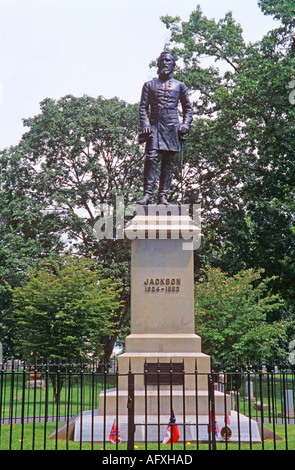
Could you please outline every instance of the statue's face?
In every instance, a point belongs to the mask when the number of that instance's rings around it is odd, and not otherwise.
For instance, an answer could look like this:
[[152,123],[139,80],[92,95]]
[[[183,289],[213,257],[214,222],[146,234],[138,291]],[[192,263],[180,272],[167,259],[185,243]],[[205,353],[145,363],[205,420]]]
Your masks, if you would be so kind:
[[166,77],[170,75],[173,71],[174,66],[174,62],[170,54],[164,54],[159,58],[158,65],[158,72],[160,77]]

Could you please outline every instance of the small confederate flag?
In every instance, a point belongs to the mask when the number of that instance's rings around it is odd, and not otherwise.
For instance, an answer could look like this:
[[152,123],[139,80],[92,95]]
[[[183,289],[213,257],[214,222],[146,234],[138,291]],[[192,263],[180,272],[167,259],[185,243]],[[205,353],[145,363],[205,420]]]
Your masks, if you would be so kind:
[[175,415],[173,410],[166,430],[166,433],[163,440],[163,444],[167,443],[171,443],[171,432],[172,434],[172,442],[175,443],[179,441],[180,435],[178,428],[178,427],[176,424],[176,420]]
[[[218,437],[219,433],[219,428],[217,420],[216,419],[216,415],[215,417],[215,436]],[[212,432],[212,411],[210,411],[210,432]]]
[[121,437],[119,429],[116,424],[116,419],[114,419],[114,420],[111,431],[109,437],[110,441],[114,443],[118,442],[119,444],[121,441]]
[[216,416],[215,418],[215,436],[218,437],[219,433],[219,428],[218,423],[216,419]]

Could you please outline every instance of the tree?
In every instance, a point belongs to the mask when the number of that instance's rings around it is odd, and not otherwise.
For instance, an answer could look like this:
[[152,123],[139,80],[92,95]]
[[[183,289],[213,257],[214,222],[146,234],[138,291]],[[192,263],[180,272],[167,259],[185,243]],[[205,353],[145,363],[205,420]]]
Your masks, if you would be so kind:
[[[13,286],[21,286],[26,280],[27,268],[52,253],[58,254],[70,250],[82,255],[92,254],[101,264],[102,275],[106,278],[111,277],[126,284],[121,292],[122,307],[117,310],[117,321],[122,328],[128,320],[130,288],[128,270],[130,255],[130,246],[126,241],[117,238],[115,230],[112,238],[98,239],[93,228],[103,215],[102,203],[116,208],[116,196],[123,196],[126,205],[134,199],[142,183],[140,172],[143,156],[137,143],[138,121],[138,109],[136,105],[130,105],[116,98],[110,100],[85,96],[78,98],[69,95],[59,100],[45,99],[41,104],[41,114],[23,121],[27,129],[18,146],[6,149],[0,155],[0,230],[3,235],[0,244],[1,267],[0,272],[1,304],[0,317],[3,327],[0,338],[5,341],[5,345],[13,354],[12,341],[13,332],[8,327],[11,314],[11,293],[7,291],[6,282]],[[117,335],[116,331],[111,335],[105,335],[105,356],[110,357]]]
[[9,325],[9,320],[12,314],[11,303],[11,293],[7,287],[7,283],[13,287],[21,285],[27,280],[27,267],[34,266],[39,259],[62,250],[64,244],[60,237],[60,231],[50,213],[45,211],[42,202],[37,199],[31,188],[32,180],[35,174],[27,158],[18,147],[13,147],[8,150],[2,152],[0,158],[0,327],[0,340],[3,344],[6,356],[13,355],[13,332]]
[[103,356],[105,335],[114,334],[117,330],[116,313],[121,304],[119,284],[112,280],[103,278],[100,267],[91,259],[68,255],[57,260],[49,258],[40,262],[38,269],[30,269],[27,282],[22,286],[12,288],[14,316],[12,322],[15,329],[14,341],[21,358],[36,357],[43,357],[47,359],[61,358],[67,360],[72,359],[76,360],[90,355],[98,359]]
[[106,203],[115,206],[115,197],[121,195],[125,197],[125,203],[132,201],[139,187],[138,169],[143,156],[136,142],[138,127],[138,107],[116,99],[106,100],[101,97],[93,98],[86,96],[79,98],[67,95],[59,100],[46,99],[41,104],[41,113],[33,118],[24,120],[24,123],[29,129],[20,143],[20,147],[25,154],[35,172],[35,176],[30,179],[32,190],[43,203],[44,207],[56,217],[67,238],[75,248],[85,252],[97,250],[97,241],[93,233],[94,224],[100,216],[99,205]]
[[294,2],[291,0],[259,0],[258,3],[265,15],[271,15],[275,18],[281,21],[285,25],[295,24],[295,11]]
[[236,358],[251,359],[276,359],[281,356],[286,340],[286,324],[279,322],[268,322],[269,315],[281,307],[282,301],[278,295],[273,295],[267,292],[270,279],[262,280],[261,273],[250,270],[243,271],[231,277],[227,273],[223,273],[219,268],[207,268],[204,277],[199,279],[195,289],[195,307],[196,333],[202,337],[202,350],[217,360],[232,360]]
[[171,33],[167,48],[173,52],[178,60],[178,74],[189,86],[194,101],[195,119],[186,145],[185,166],[185,202],[192,203],[200,202],[202,206],[203,228],[203,241],[196,264],[198,269],[206,264],[218,267],[231,274],[250,268],[258,269],[263,268],[265,277],[273,278],[272,285],[294,309],[295,299],[293,287],[295,275],[294,198],[295,157],[294,150],[295,126],[295,106],[290,104],[288,86],[294,75],[295,65],[295,50],[294,45],[295,27],[293,1],[265,0],[259,2],[264,13],[274,15],[281,23],[257,42],[246,44],[241,27],[229,12],[219,21],[207,19],[199,7],[191,13],[189,20],[184,22],[178,17],[165,16],[162,20]]
[[[295,106],[290,103],[288,86],[294,77],[295,62],[293,1],[262,0],[258,3],[265,14],[270,14],[280,21],[279,25],[254,44],[245,42],[242,29],[230,12],[218,21],[207,19],[198,6],[187,22],[168,16],[161,18],[172,35],[167,47],[178,59],[177,77],[186,82],[191,91],[196,116],[185,146],[184,183],[186,204],[202,204],[203,243],[195,255],[196,279],[206,264],[217,267],[231,276],[248,269],[258,270],[268,280],[267,287],[285,299],[284,306],[271,312],[272,320],[286,319],[289,325],[295,310],[294,178],[295,174],[294,142],[295,132]],[[138,107],[116,99],[109,100],[85,96],[78,98],[69,95],[58,100],[46,99],[42,102],[40,115],[23,121],[28,129],[18,146],[1,152],[0,193],[0,230],[4,240],[0,247],[0,281],[2,290],[0,320],[4,327],[1,333],[7,343],[12,334],[7,321],[12,314],[10,294],[5,287],[4,281],[10,281],[15,286],[25,282],[27,266],[34,265],[44,256],[73,248],[77,254],[92,255],[102,264],[102,277],[122,281],[122,307],[117,310],[116,320],[121,332],[127,327],[130,302],[130,282],[129,273],[130,253],[129,244],[113,235],[110,239],[97,239],[92,227],[103,217],[98,205],[106,203],[114,207],[117,194],[123,195],[127,204],[135,199],[143,180],[138,170],[142,167],[143,154],[136,142],[138,127]],[[171,201],[180,201],[180,166],[176,160]],[[117,337],[117,332],[105,336],[105,356],[109,357]]]

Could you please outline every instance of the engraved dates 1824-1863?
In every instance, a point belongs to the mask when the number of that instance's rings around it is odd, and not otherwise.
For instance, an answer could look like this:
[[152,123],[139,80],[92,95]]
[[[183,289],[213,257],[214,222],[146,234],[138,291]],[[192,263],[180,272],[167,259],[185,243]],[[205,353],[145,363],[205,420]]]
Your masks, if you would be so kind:
[[144,282],[145,292],[148,293],[176,293],[180,292],[181,283],[181,279],[179,278],[168,278],[164,277],[162,278],[147,278]]

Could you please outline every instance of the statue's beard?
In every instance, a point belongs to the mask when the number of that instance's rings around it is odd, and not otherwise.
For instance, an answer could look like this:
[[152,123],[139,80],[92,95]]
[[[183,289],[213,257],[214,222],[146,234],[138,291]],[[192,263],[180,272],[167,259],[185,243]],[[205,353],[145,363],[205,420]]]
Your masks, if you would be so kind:
[[171,67],[159,67],[158,71],[158,75],[161,77],[165,78],[169,77],[172,73],[173,69],[172,71]]

